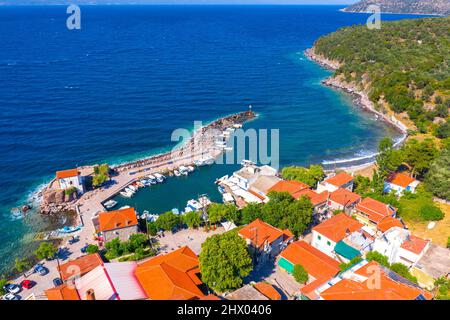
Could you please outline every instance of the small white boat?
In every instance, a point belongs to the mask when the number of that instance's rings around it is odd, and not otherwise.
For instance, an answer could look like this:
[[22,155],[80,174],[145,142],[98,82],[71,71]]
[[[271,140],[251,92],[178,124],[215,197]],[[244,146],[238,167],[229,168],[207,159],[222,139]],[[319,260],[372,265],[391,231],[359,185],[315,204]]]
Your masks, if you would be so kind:
[[157,182],[161,183],[165,181],[165,176],[159,173],[155,173],[155,175],[154,175],[157,181]]
[[142,188],[143,187],[145,186],[142,182],[138,181],[136,183],[137,186]]
[[242,128],[242,124],[234,124],[233,127],[237,129]]
[[215,159],[212,157],[210,156],[206,158],[205,163],[207,165],[212,165],[214,163]]
[[249,160],[242,160],[241,163],[241,165],[245,167],[246,166],[250,166],[255,165],[255,163]]
[[224,203],[233,203],[235,202],[233,196],[229,193],[223,193],[222,198]]
[[182,175],[181,174],[178,170],[174,170],[174,175],[178,177]]
[[187,167],[183,166],[180,166],[178,169],[179,172],[183,175],[188,175],[189,171],[188,171]]
[[185,208],[189,208],[193,209],[190,211],[197,211],[202,209],[203,207],[197,200],[193,199],[192,199],[187,202],[187,207]]
[[119,210],[128,209],[131,207],[127,205],[125,206],[123,206],[119,208]]
[[111,199],[111,200],[106,201],[104,204],[104,205],[106,209],[110,209],[117,205],[117,201]]
[[195,169],[195,167],[193,166],[188,166],[187,169],[189,172],[193,172]]
[[135,190],[131,189],[133,188],[127,187],[124,189],[125,192],[133,194],[135,193]]
[[207,196],[203,196],[199,198],[198,201],[201,206],[201,208],[207,207],[212,203],[208,197]]
[[127,198],[131,198],[133,195],[134,194],[129,192],[123,191],[122,192],[121,190],[120,195]]
[[130,185],[126,188],[130,189],[135,192],[136,190],[137,192],[137,187],[133,186],[134,185]]

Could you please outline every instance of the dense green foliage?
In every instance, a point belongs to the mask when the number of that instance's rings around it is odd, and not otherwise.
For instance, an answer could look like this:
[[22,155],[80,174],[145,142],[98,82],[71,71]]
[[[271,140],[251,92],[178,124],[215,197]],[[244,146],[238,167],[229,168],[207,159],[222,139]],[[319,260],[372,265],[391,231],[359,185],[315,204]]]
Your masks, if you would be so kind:
[[187,213],[182,216],[183,222],[190,228],[196,228],[200,226],[202,220],[199,212],[192,211]]
[[147,223],[147,234],[151,236],[156,236],[158,231],[158,226],[157,228],[156,222],[152,221]]
[[209,206],[207,210],[208,218],[209,222],[214,224],[220,222],[225,219],[236,222],[238,219],[237,209],[234,205],[230,204],[222,204],[214,203]]
[[94,169],[94,174],[92,182],[93,186],[96,187],[100,186],[109,179],[109,168],[108,164],[101,164],[103,165],[95,166]]
[[361,256],[357,256],[353,258],[347,263],[341,263],[339,266],[340,270],[343,271],[362,261],[362,257]]
[[388,258],[385,256],[375,251],[371,251],[366,254],[366,260],[369,261],[375,261],[379,263],[381,265],[386,267],[390,267],[389,266]]
[[246,244],[245,240],[239,236],[236,232],[228,232],[223,234],[215,235],[207,239],[202,245],[202,249],[199,258],[199,264],[202,276],[202,281],[211,288],[220,292],[230,291],[240,287],[243,283],[243,278],[249,275],[252,270],[252,260]]
[[430,193],[424,191],[423,188],[418,188],[416,194],[414,194],[407,192],[400,198],[399,203],[399,214],[404,220],[409,221],[434,221],[443,219],[444,215],[441,209],[434,204],[432,197]]
[[427,190],[431,192],[435,195],[441,198],[445,199],[450,200],[450,149],[445,149],[432,163],[430,166],[430,169],[426,176],[425,181]]
[[308,168],[300,167],[296,166],[288,167],[283,168],[281,174],[284,179],[289,180],[294,180],[302,182],[307,184],[312,187],[315,187],[319,181],[323,179],[325,175],[322,167],[318,165],[312,165]]
[[31,265],[28,261],[24,259],[16,258],[14,264],[14,268],[17,272],[22,273],[23,273],[31,267]]
[[1,278],[0,281],[0,295],[2,295],[6,294],[6,292],[3,287],[8,283],[8,280],[5,278]]
[[[437,116],[447,116],[443,106],[448,104],[450,85],[450,27],[450,17],[445,18],[434,18],[403,20],[391,22],[383,22],[380,30],[371,30],[364,26],[356,26],[346,27],[318,39],[314,46],[317,53],[341,63],[341,67],[336,71],[336,75],[342,75],[347,82],[355,82],[359,84],[370,84],[369,98],[381,109],[382,101],[387,102],[392,110],[398,113],[406,111],[419,130],[425,132],[433,127],[432,121]],[[437,103],[432,111],[424,108],[424,104]],[[441,131],[448,131],[448,128]]]
[[293,275],[295,279],[295,280],[301,284],[304,284],[308,282],[309,276],[307,272],[304,268],[303,266],[297,264],[297,265],[294,266]]
[[37,249],[36,248],[35,254],[38,259],[53,259],[55,256],[58,250],[58,249],[53,243],[49,242],[42,242]]
[[441,277],[435,281],[435,284],[437,288],[437,292],[435,298],[437,300],[450,300],[450,280],[445,278],[446,277]]
[[86,253],[91,254],[93,254],[99,252],[99,247],[97,245],[89,244],[86,249]]
[[179,226],[182,222],[180,216],[175,214],[171,211],[168,211],[168,212],[161,214],[155,222],[156,227],[161,230],[170,231],[175,228]]
[[125,259],[121,261],[134,260],[138,260],[148,256],[154,255],[156,253],[151,250],[150,251],[147,249],[148,245],[148,237],[144,234],[135,234],[131,235],[128,241],[121,241],[118,237],[106,243],[105,246],[106,250],[105,257],[109,260],[126,255],[131,255],[131,258]]

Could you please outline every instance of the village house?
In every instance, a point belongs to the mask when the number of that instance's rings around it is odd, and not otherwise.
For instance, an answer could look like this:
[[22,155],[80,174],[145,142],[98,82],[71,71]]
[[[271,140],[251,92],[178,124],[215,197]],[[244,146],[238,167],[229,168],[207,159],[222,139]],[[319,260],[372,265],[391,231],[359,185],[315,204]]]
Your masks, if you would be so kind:
[[258,177],[263,176],[272,176],[272,177],[276,176],[278,172],[276,169],[266,165],[260,167],[255,165],[251,163],[247,163],[249,164],[244,165],[241,169],[233,173],[232,177],[229,179],[243,190],[249,190],[250,186]]
[[344,213],[340,213],[312,228],[312,236],[311,245],[327,255],[334,258],[337,258],[344,262],[350,260],[354,257],[361,254],[359,251],[352,247],[350,243],[343,241],[346,237],[351,237],[353,233],[362,230],[363,224]]
[[354,177],[344,172],[340,172],[340,173],[334,175],[330,177],[329,177],[323,181],[318,183],[317,187],[317,191],[318,193],[322,193],[324,191],[333,192],[340,188],[342,189],[346,189],[349,191],[353,191],[353,187]]
[[306,293],[312,291],[317,287],[330,279],[340,272],[339,262],[331,258],[327,255],[310,245],[304,241],[297,241],[290,244],[280,255],[277,265],[283,270],[289,273],[293,273],[295,265],[301,265],[309,275],[308,283],[300,290]]
[[97,252],[93,254],[88,254],[67,262],[59,265],[58,270],[60,277],[62,281],[67,281],[75,277],[80,277],[91,271],[97,267],[103,265],[103,260]]
[[391,206],[369,197],[366,197],[359,203],[355,207],[353,213],[358,220],[362,223],[376,230],[379,224],[382,224],[381,228],[386,229],[391,224],[398,225],[402,222],[390,219],[382,221],[388,217],[395,218],[397,209]]
[[329,210],[333,211],[338,210],[344,211],[348,213],[361,201],[361,197],[357,194],[350,191],[346,189],[339,188],[329,194],[328,199],[328,203],[327,203]]
[[76,189],[78,194],[80,195],[84,193],[85,191],[84,184],[84,180],[82,176],[81,178],[80,172],[76,169],[71,169],[69,170],[57,171],[56,174],[56,180],[58,181],[60,189],[63,190],[74,188]]
[[425,240],[416,236],[412,235],[410,231],[399,227],[392,227],[381,236],[376,238],[374,242],[373,250],[378,252],[387,257],[389,263],[401,263],[405,265],[409,268],[414,267],[423,256],[430,246],[430,240]]
[[199,261],[197,256],[189,247],[185,246],[177,250],[167,254],[154,257],[143,262],[139,262],[135,272],[135,274],[147,297],[152,300],[195,300],[204,298],[205,294],[202,290],[202,282],[200,276]]
[[400,196],[405,190],[414,193],[416,192],[416,189],[420,182],[409,176],[405,174],[401,173],[392,173],[387,179],[384,184],[384,192],[388,193],[394,190]]
[[98,215],[98,232],[101,236],[101,241],[108,242],[118,237],[122,241],[127,241],[131,235],[138,233],[138,223],[136,213],[134,208],[129,208],[108,212],[103,212]]
[[[413,283],[403,278],[380,265],[374,261],[369,262],[363,260],[324,284],[318,287],[311,293],[302,295],[302,299],[323,300],[431,300],[434,296],[429,292],[425,291]],[[379,275],[375,280],[374,275]]]
[[[134,272],[137,266],[136,262],[117,262],[115,263],[105,263],[97,266],[88,272],[76,278],[72,278],[62,285],[46,290],[45,293],[49,300],[139,300],[146,299],[146,295],[136,278]],[[76,265],[72,263],[72,268]]]
[[263,176],[259,176],[256,180],[251,183],[250,184],[250,188],[247,190],[255,195],[255,196],[260,197],[263,202],[268,202],[269,200],[270,199],[266,196],[270,191],[272,187],[281,181],[281,179],[276,176],[261,175]]
[[269,259],[273,259],[275,257],[294,239],[294,235],[288,230],[281,230],[270,225],[259,219],[257,219],[252,222],[241,229],[238,234],[245,239],[253,254],[254,258],[254,264],[263,263]]
[[298,199],[303,196],[306,196],[311,202],[313,206],[313,215],[325,213],[326,212],[328,208],[327,204],[328,198],[328,192],[317,193],[316,191],[309,189],[304,189],[299,191],[294,194],[294,198]]

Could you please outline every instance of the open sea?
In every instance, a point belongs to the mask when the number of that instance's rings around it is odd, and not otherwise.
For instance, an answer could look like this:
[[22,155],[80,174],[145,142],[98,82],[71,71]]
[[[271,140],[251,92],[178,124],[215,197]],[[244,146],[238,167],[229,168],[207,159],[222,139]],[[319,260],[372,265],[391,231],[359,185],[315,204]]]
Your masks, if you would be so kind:
[[[11,208],[22,204],[42,184],[49,181],[57,170],[104,162],[114,164],[164,151],[176,145],[170,139],[173,129],[192,128],[195,120],[207,122],[232,113],[244,111],[250,103],[259,115],[258,119],[247,124],[245,128],[280,129],[280,165],[307,165],[328,160],[359,158],[372,154],[381,138],[398,134],[352,104],[351,98],[321,85],[320,81],[331,73],[304,58],[303,52],[319,37],[343,26],[366,22],[368,14],[341,13],[338,6],[81,6],[81,30],[67,30],[66,25],[66,6],[9,7],[0,7],[0,271],[4,273],[15,257],[24,257],[35,248],[34,233],[64,224],[64,218],[44,218],[35,213],[18,220],[11,213]],[[120,200],[143,210],[159,213],[178,206],[181,210],[189,199],[205,192],[218,201],[214,180],[234,170],[237,166],[216,165],[197,171],[188,178],[172,178],[164,185],[142,191],[130,200]],[[384,20],[403,19],[404,15],[381,15]]]

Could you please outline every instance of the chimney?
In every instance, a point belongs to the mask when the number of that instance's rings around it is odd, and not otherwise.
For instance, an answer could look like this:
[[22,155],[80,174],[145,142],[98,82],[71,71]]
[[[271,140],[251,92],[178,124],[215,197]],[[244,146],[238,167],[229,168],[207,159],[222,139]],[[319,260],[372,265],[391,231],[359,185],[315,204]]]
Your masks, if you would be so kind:
[[96,300],[95,295],[95,293],[93,289],[90,289],[86,291],[86,300]]

